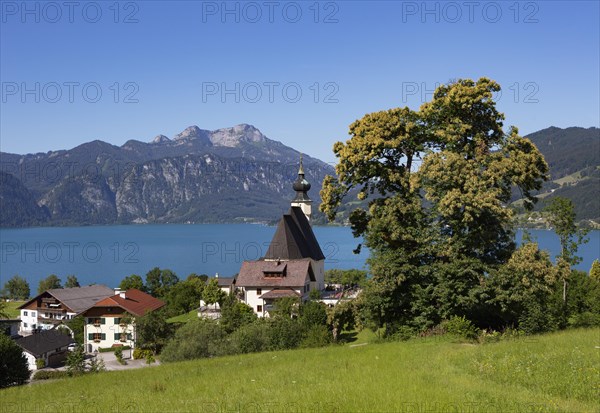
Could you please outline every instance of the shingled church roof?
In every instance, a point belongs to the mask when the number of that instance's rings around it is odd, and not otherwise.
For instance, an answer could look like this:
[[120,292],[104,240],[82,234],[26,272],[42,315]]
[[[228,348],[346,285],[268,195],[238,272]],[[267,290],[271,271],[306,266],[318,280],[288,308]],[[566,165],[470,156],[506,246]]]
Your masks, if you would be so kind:
[[279,259],[286,260],[310,258],[318,261],[325,258],[308,220],[300,207],[291,207],[290,211],[286,214],[284,214],[279,222],[275,233],[265,256],[264,259]]

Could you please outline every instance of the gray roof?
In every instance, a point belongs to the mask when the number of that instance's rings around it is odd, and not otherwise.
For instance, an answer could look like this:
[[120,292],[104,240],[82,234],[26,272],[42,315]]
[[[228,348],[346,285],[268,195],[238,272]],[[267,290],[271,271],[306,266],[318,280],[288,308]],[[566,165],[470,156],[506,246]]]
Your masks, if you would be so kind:
[[70,336],[62,333],[57,330],[43,330],[39,332],[26,337],[22,337],[14,341],[24,350],[37,357],[47,352],[55,350],[69,345],[75,342]]
[[235,283],[235,277],[224,277],[218,276],[220,277],[216,277],[218,286],[221,287],[229,287],[233,284]]
[[52,289],[47,292],[60,301],[74,312],[79,313],[91,307],[99,301],[105,298],[115,295],[114,290],[103,285],[91,285],[89,286],[61,289]]
[[308,220],[302,211],[300,207],[291,207],[290,211],[281,218],[266,254],[264,258],[269,259],[277,259],[288,260],[310,258],[318,261],[325,258]]

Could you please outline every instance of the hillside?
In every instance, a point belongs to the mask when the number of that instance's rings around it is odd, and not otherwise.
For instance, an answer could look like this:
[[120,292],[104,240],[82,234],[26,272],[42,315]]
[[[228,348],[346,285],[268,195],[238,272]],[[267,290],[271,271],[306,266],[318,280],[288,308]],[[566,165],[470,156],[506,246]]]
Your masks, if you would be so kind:
[[190,412],[285,412],[395,412],[450,411],[482,412],[546,411],[597,412],[597,391],[600,372],[598,363],[599,329],[568,331],[482,345],[452,343],[444,337],[378,344],[333,346],[324,348],[261,353],[176,363],[127,371],[108,372],[1,390],[3,409],[9,411],[97,411]]
[[40,225],[48,222],[50,217],[48,211],[38,205],[35,198],[25,186],[15,177],[9,173],[0,172],[0,220],[1,226],[27,226]]
[[[540,200],[533,210],[540,211],[555,197],[563,197],[571,199],[574,203],[577,220],[582,221],[587,221],[588,225],[600,226],[600,128],[590,128],[586,129],[574,127],[564,129],[553,127],[552,127],[527,135],[543,154],[549,166],[550,174],[550,179],[537,194]],[[512,198],[516,206],[520,206],[519,193]],[[524,215],[520,217],[522,225],[527,225],[526,216]]]
[[[11,180],[7,188],[24,187],[23,191],[6,189],[2,198],[7,205],[22,204],[17,213],[7,207],[0,210],[0,226],[11,227],[45,224],[56,225],[76,225],[125,223],[273,221],[289,207],[289,201],[293,195],[291,185],[297,174],[300,152],[268,138],[253,126],[244,124],[209,132],[192,125],[170,139],[161,134],[147,143],[130,139],[120,147],[97,140],[80,145],[72,149],[25,155],[1,153],[0,167]],[[332,167],[321,161],[305,155],[304,160],[307,177],[314,187],[310,194],[318,205],[321,183],[325,175],[333,171]],[[317,211],[316,220],[321,218]]]

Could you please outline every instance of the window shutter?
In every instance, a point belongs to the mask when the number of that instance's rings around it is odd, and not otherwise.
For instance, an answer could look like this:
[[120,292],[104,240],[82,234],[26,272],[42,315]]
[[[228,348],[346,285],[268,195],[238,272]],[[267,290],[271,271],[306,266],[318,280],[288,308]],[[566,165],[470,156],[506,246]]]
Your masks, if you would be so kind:
[[131,340],[130,341],[132,340],[132,335],[131,333],[127,333],[127,340]]
[[106,340],[106,334],[105,333],[101,333],[101,340]]
[[120,338],[120,333],[114,333],[114,340],[119,340]]
[[121,318],[114,318],[114,325],[119,325],[120,323]]
[[92,340],[94,339],[93,334],[94,333],[89,333],[88,336],[88,340]]
[[106,319],[105,318],[101,318],[101,324],[105,324]]

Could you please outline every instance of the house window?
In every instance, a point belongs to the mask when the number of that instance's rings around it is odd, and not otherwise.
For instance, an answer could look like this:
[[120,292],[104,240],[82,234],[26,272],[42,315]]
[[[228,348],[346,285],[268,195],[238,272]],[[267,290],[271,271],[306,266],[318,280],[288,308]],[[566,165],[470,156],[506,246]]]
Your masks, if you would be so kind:
[[24,316],[28,316],[28,312],[26,311],[24,311]]
[[31,315],[33,317],[37,316],[36,315],[36,312],[32,312]]
[[114,318],[114,325],[119,325],[121,321],[121,318]]
[[98,341],[105,340],[106,338],[106,334],[104,333],[89,333],[88,336],[88,340]]
[[24,327],[27,328],[28,326],[28,324],[26,323],[24,323]]
[[104,325],[105,323],[105,318],[89,318],[88,320],[88,324],[100,325]]
[[257,288],[256,292],[257,296],[263,295],[262,294],[262,290],[261,288]]
[[262,310],[262,305],[257,305],[257,312],[260,313],[264,310]]
[[131,340],[131,334],[129,333],[115,333],[115,341],[118,340],[122,342],[126,342],[127,340]]

